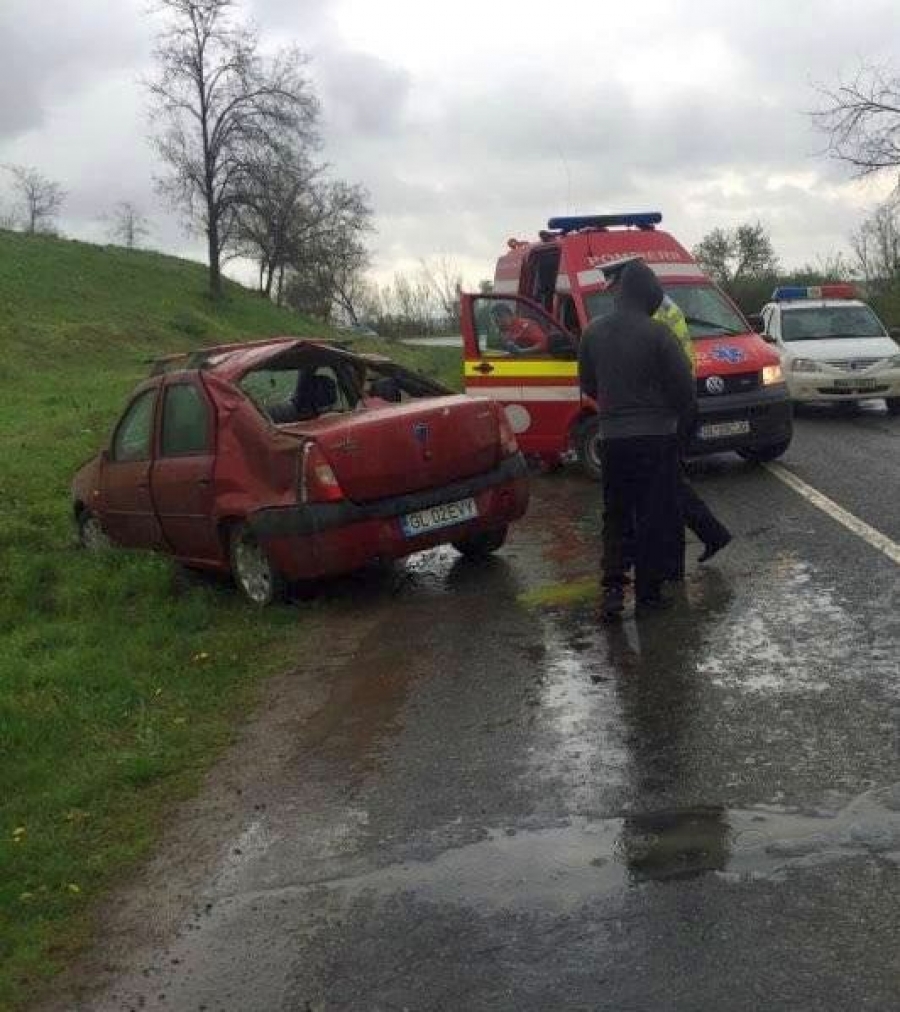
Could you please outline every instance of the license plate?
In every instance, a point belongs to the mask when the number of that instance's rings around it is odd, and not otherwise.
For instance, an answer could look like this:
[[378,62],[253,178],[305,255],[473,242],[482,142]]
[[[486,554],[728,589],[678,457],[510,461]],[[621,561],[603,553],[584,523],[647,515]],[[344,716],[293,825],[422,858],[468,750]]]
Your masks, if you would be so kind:
[[877,378],[839,378],[834,381],[835,388],[842,391],[866,390],[873,389],[879,384]]
[[442,504],[414,512],[401,517],[401,526],[405,537],[414,537],[435,530],[456,525],[477,517],[478,513],[476,502],[472,497],[457,502]]
[[750,433],[750,421],[745,419],[726,422],[705,424],[700,427],[698,432],[699,438],[708,440],[746,434]]

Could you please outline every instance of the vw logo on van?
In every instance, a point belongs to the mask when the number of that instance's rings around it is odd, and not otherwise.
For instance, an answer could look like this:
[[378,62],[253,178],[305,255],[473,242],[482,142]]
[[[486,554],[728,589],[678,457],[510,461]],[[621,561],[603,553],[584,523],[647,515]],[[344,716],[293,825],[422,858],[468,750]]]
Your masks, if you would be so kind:
[[726,387],[725,380],[720,376],[714,375],[707,378],[705,383],[707,391],[711,394],[721,394],[725,392]]

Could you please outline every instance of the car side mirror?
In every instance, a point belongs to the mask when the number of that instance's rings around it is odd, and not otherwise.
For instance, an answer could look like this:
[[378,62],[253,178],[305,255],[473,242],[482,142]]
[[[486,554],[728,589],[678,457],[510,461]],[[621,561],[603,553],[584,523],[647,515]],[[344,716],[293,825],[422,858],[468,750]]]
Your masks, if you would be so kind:
[[764,329],[764,325],[762,317],[760,314],[752,314],[747,316],[747,320],[754,332],[763,335]]

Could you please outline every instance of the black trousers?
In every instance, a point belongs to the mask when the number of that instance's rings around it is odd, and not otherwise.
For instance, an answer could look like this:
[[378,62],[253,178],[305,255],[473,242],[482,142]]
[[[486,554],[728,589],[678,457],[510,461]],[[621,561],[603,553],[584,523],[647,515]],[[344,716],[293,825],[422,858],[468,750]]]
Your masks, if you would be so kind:
[[625,582],[626,565],[632,560],[627,558],[627,543],[633,531],[633,561],[635,569],[635,591],[638,598],[656,595],[663,580],[671,578],[675,553],[683,542],[683,525],[679,493],[680,468],[678,442],[676,436],[646,436],[606,440],[601,444],[604,500],[602,578],[605,587],[620,586]]
[[704,545],[720,543],[729,536],[728,530],[715,516],[690,484],[682,466],[679,481],[679,495],[685,526],[695,534]]
[[[728,539],[729,531],[717,518],[698,494],[689,481],[682,462],[679,468],[678,483],[678,497],[683,523],[704,545],[720,544]],[[685,544],[683,535],[672,543],[666,578],[678,580],[684,578],[685,564]],[[626,569],[634,563],[636,549],[634,521],[623,532],[625,563]]]

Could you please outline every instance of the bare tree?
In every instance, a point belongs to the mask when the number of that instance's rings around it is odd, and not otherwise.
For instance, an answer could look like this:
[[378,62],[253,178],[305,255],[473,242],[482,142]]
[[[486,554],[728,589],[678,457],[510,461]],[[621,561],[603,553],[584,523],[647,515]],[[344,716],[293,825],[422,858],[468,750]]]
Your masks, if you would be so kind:
[[[309,217],[297,223],[288,270],[290,278],[286,299],[296,308],[326,318],[336,315],[355,324],[360,323],[360,305],[371,301],[371,294],[363,278],[371,260],[363,237],[369,226],[370,210],[361,191],[355,187],[335,182],[329,186]],[[285,289],[279,282],[279,299]]]
[[141,243],[151,232],[146,218],[136,205],[129,201],[123,201],[116,204],[110,216],[108,216],[110,237],[130,249],[138,247]]
[[444,324],[447,329],[456,330],[459,326],[462,283],[462,276],[456,263],[448,256],[442,255],[432,261],[422,260],[422,271],[431,287],[444,318]]
[[267,297],[272,298],[276,280],[282,277],[296,241],[300,222],[308,217],[306,205],[319,170],[299,153],[272,148],[263,152],[248,165],[243,200],[237,210],[236,231],[240,253],[257,261],[259,268],[259,292]]
[[859,228],[851,237],[851,247],[856,260],[856,264],[870,294],[876,296],[895,286],[900,279],[900,201],[896,198],[879,205],[870,216],[863,221]]
[[716,228],[709,232],[693,250],[693,256],[721,287],[731,290],[736,282],[775,275],[778,270],[778,262],[770,237],[762,224],[758,222],[754,224],[746,223],[729,230]]
[[21,209],[20,215],[25,231],[31,234],[54,231],[56,218],[63,205],[66,195],[60,184],[49,179],[35,168],[17,165],[9,165],[5,167],[13,179],[13,188],[18,197]]
[[825,106],[812,114],[814,122],[827,137],[827,154],[851,165],[858,176],[869,175],[883,170],[900,168],[900,77],[881,67],[863,65],[851,79],[840,82],[834,88],[819,88]]
[[301,168],[266,179],[258,195],[244,210],[242,221],[245,253],[256,257],[260,265],[260,288],[264,294],[273,295],[280,305],[283,299],[285,275],[290,274],[291,304],[315,315],[328,317],[333,309],[341,309],[353,318],[355,312],[351,292],[356,288],[355,278],[368,267],[368,254],[362,235],[371,228],[371,209],[366,192],[360,186],[319,178],[318,171]]
[[0,230],[7,230],[11,231],[16,229],[17,224],[17,218],[15,212],[5,206],[0,206]]
[[150,86],[157,126],[156,145],[170,172],[160,187],[182,206],[191,224],[200,226],[207,236],[210,290],[214,298],[220,298],[222,253],[234,245],[237,213],[247,189],[248,167],[271,145],[281,143],[285,137],[301,138],[311,146],[317,142],[318,103],[304,73],[305,59],[296,49],[284,50],[268,61],[261,56],[257,32],[234,21],[234,0],[156,0],[170,20],[159,36],[156,52],[159,73]]

